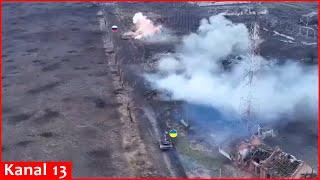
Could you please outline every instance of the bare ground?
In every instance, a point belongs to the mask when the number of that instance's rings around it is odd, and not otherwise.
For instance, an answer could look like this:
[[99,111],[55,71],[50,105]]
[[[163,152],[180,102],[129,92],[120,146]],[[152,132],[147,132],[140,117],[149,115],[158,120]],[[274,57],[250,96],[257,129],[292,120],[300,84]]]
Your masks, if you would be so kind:
[[130,102],[127,90],[119,91],[118,79],[112,68],[113,55],[105,51],[103,40],[103,33],[100,28],[97,13],[100,8],[94,4],[42,3],[9,3],[3,5],[3,90],[3,160],[22,161],[73,161],[73,177],[135,177],[168,176],[168,171],[162,161],[152,157],[145,148],[147,144],[141,140],[134,113],[131,120],[128,118],[126,102]]

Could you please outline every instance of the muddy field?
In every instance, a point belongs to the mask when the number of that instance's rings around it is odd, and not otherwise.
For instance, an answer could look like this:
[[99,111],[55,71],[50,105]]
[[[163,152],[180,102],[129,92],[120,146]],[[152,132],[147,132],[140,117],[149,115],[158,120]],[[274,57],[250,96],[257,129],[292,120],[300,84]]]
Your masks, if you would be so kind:
[[[117,177],[140,176],[165,176],[166,169],[161,167],[161,162],[154,163],[149,155],[137,148],[138,144],[123,145],[123,134],[128,134],[134,139],[138,132],[126,133],[124,127],[129,126],[121,119],[122,115],[119,109],[122,105],[116,98],[116,90],[111,70],[107,62],[112,59],[106,55],[102,37],[103,33],[99,28],[99,22],[96,14],[101,7],[90,4],[13,4],[3,4],[3,72],[2,76],[3,80],[3,160],[27,161],[54,160],[73,161],[73,176],[78,177]],[[130,154],[134,156],[131,160],[127,160]]]
[[[34,3],[4,3],[3,8],[3,53],[2,57],[3,69],[2,73],[3,113],[2,131],[3,135],[3,160],[28,161],[62,160],[73,162],[73,176],[78,177],[188,177],[249,177],[248,173],[236,168],[217,152],[219,144],[212,141],[213,134],[199,133],[207,123],[220,133],[235,128],[234,124],[225,124],[222,118],[213,122],[204,117],[200,121],[192,113],[215,114],[209,109],[190,106],[184,102],[162,100],[157,92],[152,90],[142,77],[142,73],[149,71],[156,60],[155,54],[173,52],[183,35],[196,31],[199,24],[199,20],[221,12],[232,12],[236,9],[245,8],[249,5],[204,6],[188,3],[89,3],[85,4],[71,3],[38,4]],[[262,55],[271,58],[292,59],[313,64],[317,63],[317,37],[296,33],[299,29],[299,17],[316,10],[316,4],[270,4],[260,5],[256,8],[268,8],[270,14],[259,16],[264,41],[261,45],[260,51]],[[313,168],[317,168],[317,120],[313,118],[305,122],[298,117],[282,123],[272,124],[278,131],[280,138],[267,140],[272,147],[278,145],[283,149],[308,162]],[[137,12],[142,12],[156,23],[160,23],[178,38],[173,41],[160,43],[146,42],[133,39],[124,39],[121,35],[132,28],[132,16]],[[168,127],[178,129],[182,137],[177,139],[176,149],[164,152],[158,149],[158,142],[161,135]],[[249,24],[256,19],[252,16],[230,16],[231,21]],[[177,120],[182,118],[189,119],[193,129],[186,131]],[[112,33],[109,28],[115,24],[119,27],[119,33]],[[274,29],[290,37],[275,35]],[[295,39],[294,43],[290,42],[291,36]],[[291,16],[288,12],[297,12]]]

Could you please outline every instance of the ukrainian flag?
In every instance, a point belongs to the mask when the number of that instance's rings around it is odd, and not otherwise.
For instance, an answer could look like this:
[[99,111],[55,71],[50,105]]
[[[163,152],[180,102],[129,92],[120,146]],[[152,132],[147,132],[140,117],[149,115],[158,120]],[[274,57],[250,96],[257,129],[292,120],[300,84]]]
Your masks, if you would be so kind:
[[177,130],[173,129],[169,131],[169,136],[172,138],[176,138],[177,136]]

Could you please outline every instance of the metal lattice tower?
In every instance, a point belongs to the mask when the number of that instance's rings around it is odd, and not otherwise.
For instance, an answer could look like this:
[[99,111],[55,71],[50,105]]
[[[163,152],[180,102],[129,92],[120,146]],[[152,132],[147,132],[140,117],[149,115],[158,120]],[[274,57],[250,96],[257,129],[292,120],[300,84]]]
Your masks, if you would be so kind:
[[253,88],[255,79],[255,74],[259,71],[260,67],[260,59],[258,58],[259,52],[259,45],[261,41],[259,34],[259,25],[257,20],[257,16],[256,14],[254,23],[252,23],[250,31],[250,45],[248,55],[248,67],[245,73],[244,82],[245,88],[247,89],[247,93],[245,97],[241,97],[240,112],[241,110],[241,119],[245,124],[250,134],[254,134],[255,133],[255,129],[259,126],[259,124],[257,120],[253,115]]

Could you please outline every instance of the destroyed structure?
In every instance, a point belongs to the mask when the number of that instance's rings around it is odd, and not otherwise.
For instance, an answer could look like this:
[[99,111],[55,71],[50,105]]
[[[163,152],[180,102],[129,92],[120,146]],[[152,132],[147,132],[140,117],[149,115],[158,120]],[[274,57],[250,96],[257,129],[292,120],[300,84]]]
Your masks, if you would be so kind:
[[274,149],[262,143],[258,136],[253,136],[250,141],[244,141],[240,143],[237,147],[237,151],[233,159],[236,163],[238,165],[245,168],[251,172],[256,176],[262,178],[313,178],[317,176],[313,169],[307,164],[303,161],[298,159],[292,155],[282,151],[278,146]]

